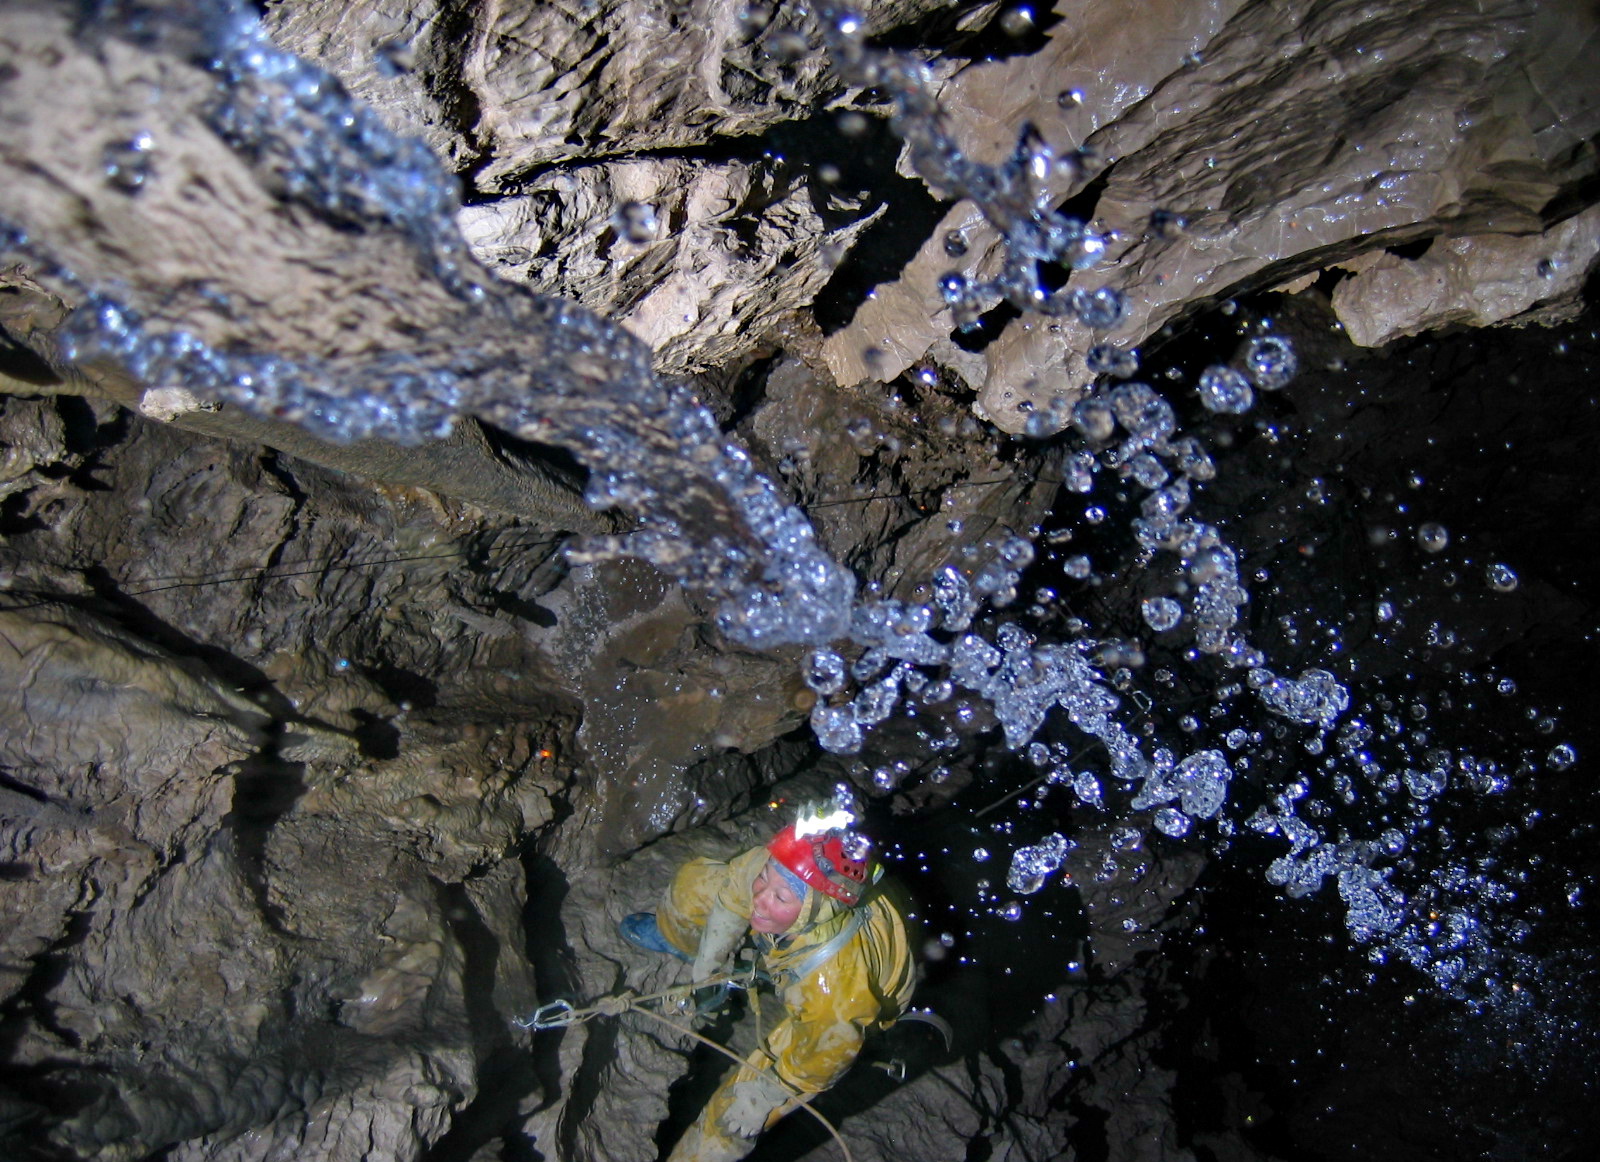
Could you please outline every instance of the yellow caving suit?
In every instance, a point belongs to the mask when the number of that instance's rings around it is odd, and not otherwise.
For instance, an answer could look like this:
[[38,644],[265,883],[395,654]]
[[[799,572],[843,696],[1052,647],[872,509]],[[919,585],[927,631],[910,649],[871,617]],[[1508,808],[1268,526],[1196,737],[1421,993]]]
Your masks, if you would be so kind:
[[[756,934],[767,971],[774,976],[785,1014],[741,1068],[729,1073],[670,1156],[669,1162],[736,1162],[752,1149],[755,1141],[731,1135],[722,1121],[737,1083],[753,1078],[751,1066],[768,1069],[804,1097],[775,1104],[766,1122],[768,1127],[798,1104],[833,1085],[855,1061],[869,1027],[891,1025],[908,1003],[915,984],[913,960],[904,919],[894,904],[881,893],[869,888],[859,929],[826,962],[797,981],[785,966],[795,966],[848,924],[852,911],[811,888],[791,939]],[[766,848],[755,848],[726,863],[705,858],[692,859],[678,871],[657,912],[657,923],[665,938],[688,955],[694,955],[714,903],[748,921],[752,913],[752,883],[770,858]]]

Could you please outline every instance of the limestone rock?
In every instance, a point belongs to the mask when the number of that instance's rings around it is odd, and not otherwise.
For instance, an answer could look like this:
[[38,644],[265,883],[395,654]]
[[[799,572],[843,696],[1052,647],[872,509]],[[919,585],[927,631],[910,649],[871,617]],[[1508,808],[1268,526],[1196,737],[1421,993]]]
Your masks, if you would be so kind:
[[[1597,115],[1596,84],[1571,56],[1572,20],[1593,23],[1581,9],[1418,5],[1373,12],[1354,2],[1293,9],[1257,4],[1184,5],[1126,84],[1110,67],[1129,53],[1130,28],[1079,38],[1076,30],[1119,19],[1110,4],[1057,26],[1048,49],[1037,56],[974,66],[951,79],[940,96],[958,110],[970,101],[992,117],[988,93],[1012,94],[999,125],[1033,119],[1061,153],[1082,145],[1093,151],[1082,166],[1064,166],[1053,187],[1063,199],[1092,189],[1098,195],[1082,215],[1110,239],[1104,265],[1072,274],[1068,287],[1114,286],[1128,297],[1129,314],[1102,338],[1123,347],[1136,346],[1194,309],[1362,251],[1440,233],[1539,232],[1546,207],[1597,163],[1581,136]],[[953,228],[968,238],[961,268],[981,272],[996,263],[996,238],[958,207],[894,284],[878,288],[877,303],[829,340],[830,365],[841,382],[896,375],[952,325],[935,289],[936,275],[952,266],[942,239]],[[1090,338],[1079,326],[1063,326],[1052,341],[1026,318],[1010,325],[990,346],[978,406],[1006,431],[1021,432],[1029,414],[1080,391],[1090,379],[1070,355]],[[860,356],[887,321],[896,324],[895,359],[869,373]],[[1083,92],[1083,108],[1070,96],[1062,110],[1056,94]],[[1151,225],[1157,210],[1173,225]]]
[[[1080,6],[1051,30],[1049,42],[1039,54],[968,63],[939,89],[940,102],[949,110],[951,129],[966,151],[980,161],[997,164],[1014,148],[1019,125],[1034,123],[1061,155],[1086,146],[1095,133],[1115,123],[1149,97],[1156,86],[1200,52],[1243,5],[1239,0],[1215,0],[1205,3],[1167,2],[1150,11],[1150,24],[1129,22],[1125,7],[1107,3]],[[969,201],[955,204],[896,280],[879,287],[847,327],[831,336],[825,349],[830,371],[844,385],[867,378],[892,379],[910,366],[953,327],[948,310],[934,305],[937,279],[948,270],[989,275],[998,261],[998,234]],[[1001,358],[987,358],[983,377],[969,380],[978,389],[993,373],[995,389],[983,392],[983,410],[1009,431],[1021,431],[1018,404],[1025,398],[1037,404],[1074,391],[1084,376],[1061,381],[1039,374],[1054,358],[1062,372],[1070,348],[1082,353],[1086,333],[1074,319],[1029,329],[1039,350],[1017,383],[999,384],[1012,370]],[[1050,179],[1063,198],[1089,177],[1064,168]],[[863,352],[876,346],[885,355],[868,368]],[[953,238],[963,251],[956,261],[948,251]],[[1032,379],[1026,397],[1015,393]]]
[[929,579],[946,563],[972,573],[994,557],[994,543],[1045,518],[1060,472],[1049,455],[1008,458],[996,438],[964,412],[947,379],[930,367],[889,396],[869,386],[843,391],[798,360],[787,360],[769,369],[763,396],[748,419],[748,440],[814,517],[822,543],[866,580],[881,583],[889,594],[906,599],[927,600]]
[[[509,194],[544,167],[653,150],[701,146],[712,139],[754,135],[782,121],[800,119],[836,85],[817,53],[806,11],[730,0],[699,0],[663,6],[599,0],[577,5],[445,3],[435,0],[355,5],[317,1],[273,6],[267,20],[279,42],[327,68],[403,130],[417,130],[456,168],[469,168],[476,189]],[[855,6],[877,34],[935,15],[958,25],[993,12],[992,1],[872,0]]]
[[570,675],[571,691],[582,703],[582,725],[576,736],[588,777],[577,797],[592,845],[589,858],[611,860],[672,829],[726,806],[740,790],[732,780],[702,796],[687,773],[692,766],[730,750],[756,752],[801,722],[800,685],[792,657],[710,653],[698,641],[697,629],[705,618],[680,588],[642,562],[626,559],[577,569],[547,603],[554,625],[529,635],[551,658],[557,672]]
[[630,160],[568,167],[521,184],[517,195],[466,206],[460,214],[463,233],[476,254],[496,271],[545,293],[573,299],[615,318],[654,349],[657,368],[676,374],[723,365],[745,355],[761,337],[810,304],[825,284],[839,256],[882,211],[847,198],[829,197],[827,221],[813,204],[816,194],[804,175],[777,162],[708,164],[702,160]]
[[1361,346],[1380,346],[1401,337],[1451,325],[1485,326],[1510,320],[1524,321],[1531,313],[1543,322],[1577,310],[1577,298],[1600,253],[1600,209],[1591,209],[1535,236],[1473,235],[1437,239],[1425,254],[1411,261],[1388,253],[1333,289],[1333,307],[1351,340]]

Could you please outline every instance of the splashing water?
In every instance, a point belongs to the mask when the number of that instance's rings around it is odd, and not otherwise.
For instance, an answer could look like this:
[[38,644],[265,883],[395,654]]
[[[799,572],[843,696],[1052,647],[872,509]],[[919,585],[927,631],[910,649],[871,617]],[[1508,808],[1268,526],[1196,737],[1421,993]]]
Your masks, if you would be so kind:
[[[929,603],[859,600],[854,577],[820,551],[810,525],[684,387],[657,379],[644,346],[584,309],[495,282],[470,256],[455,227],[456,187],[420,144],[396,138],[322,72],[273,47],[243,5],[216,5],[203,20],[177,20],[188,8],[107,4],[102,34],[163,38],[216,79],[206,120],[221,138],[297,202],[334,222],[388,224],[407,240],[430,277],[458,304],[451,343],[374,355],[293,356],[214,345],[154,321],[121,291],[50,261],[50,241],[9,226],[0,241],[80,302],[63,335],[67,360],[112,359],[143,384],[177,384],[340,440],[376,437],[412,443],[444,434],[459,415],[474,414],[532,441],[570,448],[593,472],[588,500],[638,515],[638,531],[588,545],[589,555],[632,554],[722,597],[716,624],[733,641],[756,648],[809,644],[802,677],[818,697],[809,719],[820,746],[839,755],[860,752],[874,729],[909,707],[945,707],[962,690],[991,707],[1008,748],[1022,749],[1058,720],[1097,744],[1110,782],[1079,768],[1053,743],[1042,758],[1083,805],[1128,817],[1119,848],[1136,848],[1148,827],[1176,840],[1211,826],[1225,841],[1236,825],[1228,797],[1249,773],[1249,755],[1206,748],[1147,756],[1124,697],[1137,649],[1090,637],[1086,623],[1044,642],[1017,619],[1001,621],[1036,553],[1029,537],[1002,538],[979,569],[944,568],[928,581]],[[1267,790],[1244,827],[1287,848],[1269,863],[1266,877],[1296,898],[1336,883],[1351,940],[1425,970],[1442,990],[1460,990],[1491,972],[1496,933],[1486,919],[1503,901],[1506,885],[1462,860],[1446,858],[1408,896],[1394,872],[1426,839],[1427,808],[1460,786],[1479,797],[1502,793],[1507,776],[1490,762],[1437,748],[1431,760],[1402,766],[1379,757],[1375,733],[1399,759],[1410,755],[1400,731],[1368,724],[1382,708],[1356,700],[1332,670],[1312,666],[1288,678],[1239,629],[1250,595],[1224,531],[1187,513],[1218,470],[1202,439],[1182,432],[1174,405],[1148,382],[1109,382],[1031,436],[1064,431],[1073,444],[1063,477],[1070,493],[1087,496],[1112,477],[1136,499],[1128,522],[1144,572],[1162,568],[1177,582],[1140,605],[1144,628],[1182,639],[1193,658],[1217,665],[1213,707],[1226,713],[1245,690],[1320,763],[1316,773]],[[948,274],[938,288],[962,325],[1001,298],[1022,309],[1113,327],[1127,307],[1115,287],[1050,291],[1041,280],[1042,265],[1088,271],[1105,255],[1106,239],[1049,206],[1046,178],[1075,164],[1026,127],[1012,156],[996,168],[970,161],[948,133],[920,63],[866,47],[860,23],[827,4],[827,40],[846,81],[888,93],[914,166],[940,192],[972,199],[1004,239],[1003,269],[988,281]],[[1272,334],[1251,339],[1235,365],[1214,364],[1198,376],[1198,401],[1211,417],[1236,417],[1290,382],[1299,361],[1288,340]],[[161,173],[160,139],[134,136],[105,153],[105,180],[119,197],[143,198]],[[1038,893],[1073,848],[1060,834],[1013,852],[1006,884],[1019,895]],[[1369,800],[1405,817],[1361,839],[1333,808]],[[1131,380],[1139,355],[1106,348],[1093,361],[1112,380]],[[1450,544],[1445,526],[1431,521],[1416,529],[1419,548],[1436,556]],[[654,218],[642,205],[630,210],[622,232],[648,241]],[[1067,579],[1094,582],[1090,556],[1076,552],[1061,565]],[[530,333],[545,343],[537,368],[512,355]],[[1492,565],[1486,578],[1496,592],[1516,587],[1509,565]],[[1565,743],[1548,752],[1551,769],[1571,769],[1578,756]],[[1087,507],[1085,522],[1105,523],[1107,507]]]
[[[472,258],[456,226],[457,185],[419,141],[397,137],[323,71],[275,47],[245,5],[149,4],[111,2],[89,35],[128,38],[198,64],[216,86],[199,113],[212,131],[261,176],[262,183],[337,225],[391,227],[411,247],[420,268],[459,305],[432,341],[328,356],[298,356],[211,345],[189,332],[153,322],[141,306],[52,260],[49,238],[30,239],[26,229],[0,222],[3,247],[81,304],[62,329],[61,354],[69,362],[109,359],[145,385],[182,384],[202,398],[229,402],[337,441],[378,438],[409,444],[444,436],[460,415],[475,414],[528,440],[570,448],[592,471],[589,503],[628,510],[642,521],[639,531],[586,545],[587,558],[627,554],[726,596],[717,623],[732,640],[755,647],[824,642],[846,634],[855,580],[818,549],[810,524],[751,463],[686,389],[655,377],[647,348],[618,327],[573,304],[528,293],[495,279]],[[161,147],[145,134],[107,160],[107,182],[123,197],[148,197],[149,173],[161,171]],[[530,361],[530,336],[543,343]]]

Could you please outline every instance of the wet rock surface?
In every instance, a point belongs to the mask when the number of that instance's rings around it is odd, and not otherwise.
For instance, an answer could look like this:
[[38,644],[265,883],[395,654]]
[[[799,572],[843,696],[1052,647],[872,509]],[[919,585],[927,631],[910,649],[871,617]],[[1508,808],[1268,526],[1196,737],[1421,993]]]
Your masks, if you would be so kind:
[[[1359,252],[1443,234],[1535,235],[1574,212],[1566,192],[1597,164],[1585,137],[1596,113],[1595,93],[1565,42],[1595,35],[1581,9],[1419,5],[1392,7],[1381,15],[1354,3],[1281,8],[1250,4],[1178,5],[1150,16],[1161,35],[1148,38],[1111,5],[1063,16],[1046,48],[1034,56],[971,65],[940,90],[958,119],[988,129],[994,154],[1010,150],[1016,125],[1032,120],[1061,153],[1083,146],[1092,152],[1055,179],[1060,198],[1109,238],[1106,264],[1071,276],[1068,286],[1114,285],[1128,295],[1129,313],[1099,336],[1077,323],[1015,319],[987,346],[978,404],[1003,429],[1020,433],[1030,410],[1043,410],[1056,395],[1075,396],[1090,380],[1081,355],[1096,338],[1134,348],[1197,307],[1275,284]],[[876,302],[830,340],[830,365],[843,382],[874,376],[861,357],[884,331],[895,335],[891,373],[911,363],[951,326],[931,289],[943,269],[976,269],[995,259],[996,235],[957,205],[897,283],[880,289]],[[953,230],[965,251],[954,263],[943,247]],[[1537,289],[1537,271],[1524,267],[1515,280]]]
[[[20,267],[0,271],[0,1052],[0,1149],[22,1159],[655,1159],[716,1066],[641,1016],[528,1035],[510,1023],[548,999],[667,987],[681,970],[624,945],[614,922],[653,903],[679,861],[760,843],[785,805],[843,778],[875,793],[874,770],[901,760],[913,774],[883,808],[885,830],[935,829],[939,806],[985,776],[980,760],[929,746],[938,712],[887,726],[857,761],[818,756],[803,723],[817,696],[798,680],[798,651],[757,654],[730,647],[701,597],[641,562],[591,554],[581,537],[629,528],[628,517],[582,506],[586,473],[563,453],[476,423],[419,450],[322,442],[291,426],[61,360],[53,336],[67,305]],[[469,193],[459,221],[478,259],[503,276],[604,311],[650,343],[657,366],[693,380],[717,420],[813,519],[824,547],[886,596],[922,601],[938,567],[977,572],[1003,535],[1051,523],[1064,473],[1060,450],[1005,435],[1088,383],[1087,346],[1155,341],[1219,299],[1301,280],[1296,342],[1322,365],[1357,358],[1328,328],[1373,347],[1443,326],[1549,322],[1580,309],[1596,253],[1592,12],[1582,6],[1225,3],[1073,6],[1002,33],[1009,5],[864,4],[871,31],[928,58],[955,131],[979,157],[1003,157],[1031,119],[1060,152],[1094,151],[1053,176],[1055,194],[1109,236],[1112,263],[1070,279],[1120,286],[1133,309],[1114,331],[996,312],[979,340],[955,332],[937,277],[994,262],[999,240],[963,201],[906,224],[887,163],[858,168],[838,114],[883,108],[833,79],[798,12],[733,4],[271,4],[268,25],[444,158]],[[872,1051],[908,1066],[903,1085],[867,1062],[820,1104],[867,1159],[1268,1157],[1249,1129],[1260,1099],[1243,1075],[1224,1074],[1225,1113],[1197,1131],[1161,1040],[1190,999],[1161,953],[1190,929],[1203,855],[1177,842],[1104,862],[1115,841],[1086,811],[1072,860],[1033,906],[1062,956],[1016,987],[996,954],[977,975],[940,943],[1004,947],[1012,922],[990,916],[976,939],[927,907],[927,992],[958,1033],[948,1051],[927,1028],[901,1026]],[[174,127],[195,181],[228,190],[226,220],[104,185],[104,146],[148,126],[137,109],[82,107],[84,122],[49,146],[56,188],[28,187],[37,219],[81,243],[62,258],[143,279],[203,333],[248,338],[201,285],[219,271],[259,304],[280,350],[362,355],[377,317],[392,341],[436,348],[475,333],[411,255],[380,235],[310,226],[239,163]],[[1226,504],[1370,455],[1419,456],[1426,411],[1397,438],[1384,408],[1347,406],[1333,387],[1298,399],[1330,432],[1293,471],[1264,454]],[[1262,507],[1246,527],[1254,552],[1338,543],[1317,510]],[[833,1157],[820,1128],[804,1125],[761,1144],[756,1160]],[[131,260],[118,243],[142,232],[135,210],[173,227]],[[1475,643],[1487,653],[1515,637],[1488,612]],[[966,739],[998,737],[980,714],[956,727]],[[545,358],[533,333],[498,359]],[[179,68],[160,79],[180,94],[195,80]],[[184,266],[186,249],[228,259]]]

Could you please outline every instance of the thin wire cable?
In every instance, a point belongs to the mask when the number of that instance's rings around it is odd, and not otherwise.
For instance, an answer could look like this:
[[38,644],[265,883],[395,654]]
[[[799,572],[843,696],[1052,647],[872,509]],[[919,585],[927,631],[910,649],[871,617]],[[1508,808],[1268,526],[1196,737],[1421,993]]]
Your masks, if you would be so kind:
[[[475,548],[463,547],[434,553],[384,557],[352,562],[340,562],[335,555],[298,562],[291,568],[236,571],[237,575],[213,577],[207,575],[133,578],[121,583],[119,587],[126,596],[135,597],[185,588],[199,588],[307,576],[330,571],[343,571],[420,561],[456,559],[472,555]],[[812,509],[849,504],[862,504],[883,499],[911,499],[915,494],[908,489],[900,492],[818,500],[804,507]],[[549,536],[541,533],[538,540],[498,540],[481,550],[487,555],[501,550],[525,549],[560,543],[565,536]],[[925,491],[929,493],[1010,483],[1020,478],[1012,476],[980,481],[960,481]],[[1039,477],[1031,483],[1060,484],[1060,480]],[[14,609],[29,608],[36,603],[7,606]]]

